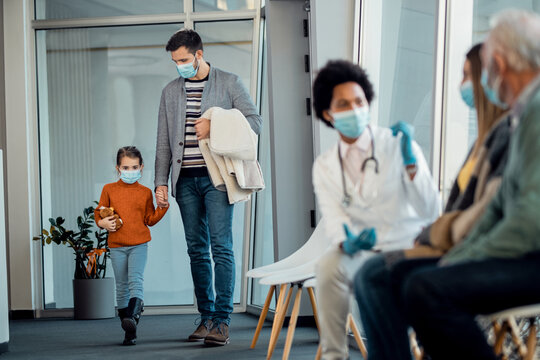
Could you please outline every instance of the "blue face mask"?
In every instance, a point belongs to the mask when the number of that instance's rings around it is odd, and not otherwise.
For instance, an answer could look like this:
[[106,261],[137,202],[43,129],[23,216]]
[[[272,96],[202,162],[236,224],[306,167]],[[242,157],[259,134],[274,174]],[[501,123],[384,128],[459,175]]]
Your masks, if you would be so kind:
[[461,85],[460,90],[461,96],[463,100],[471,109],[475,109],[474,95],[472,81],[468,80]]
[[197,62],[197,66],[198,67],[194,68],[194,65],[196,58],[191,63],[183,64],[178,64],[176,65],[178,74],[182,77],[188,79],[194,77],[197,73],[199,66],[199,62]]
[[484,92],[489,101],[498,106],[504,109],[508,108],[508,105],[501,101],[497,92],[498,89],[500,89],[500,83],[501,81],[499,77],[495,80],[495,84],[496,84],[494,88],[490,87],[488,83],[488,74],[486,69],[482,70],[481,82]]
[[333,126],[344,136],[348,138],[356,138],[360,136],[363,132],[366,126],[369,124],[370,116],[368,107],[360,107],[352,110],[334,113],[331,114],[334,120]]
[[124,183],[128,184],[132,184],[139,180],[141,177],[141,171],[142,170],[139,169],[131,171],[122,170],[121,173],[120,178]]

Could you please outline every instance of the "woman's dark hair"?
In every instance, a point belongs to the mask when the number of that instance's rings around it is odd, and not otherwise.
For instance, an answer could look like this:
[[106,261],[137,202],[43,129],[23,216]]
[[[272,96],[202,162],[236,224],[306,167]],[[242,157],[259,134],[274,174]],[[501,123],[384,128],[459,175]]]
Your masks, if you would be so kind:
[[334,87],[343,83],[350,82],[356,82],[363,90],[367,100],[370,104],[374,96],[373,86],[369,80],[366,72],[359,66],[348,61],[342,60],[334,60],[327,63],[319,72],[313,84],[313,105],[317,117],[327,125],[333,127],[331,123],[323,117],[323,112],[329,109],[333,95]]
[[203,50],[203,44],[201,39],[197,32],[193,30],[189,29],[181,29],[172,35],[168,41],[166,45],[166,51],[172,52],[177,50],[183,46],[187,48],[190,53],[195,54],[199,50]]
[[127,156],[128,157],[134,159],[138,158],[139,160],[139,165],[143,165],[143,160],[141,152],[134,146],[126,146],[124,147],[123,147],[118,150],[116,160],[117,166],[120,166],[122,159]]

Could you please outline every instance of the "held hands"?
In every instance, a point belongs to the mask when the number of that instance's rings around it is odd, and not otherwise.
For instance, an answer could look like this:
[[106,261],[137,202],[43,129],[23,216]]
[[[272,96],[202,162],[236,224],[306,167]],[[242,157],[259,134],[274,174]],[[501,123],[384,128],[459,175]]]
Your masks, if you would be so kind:
[[392,130],[393,136],[397,136],[400,131],[402,133],[401,142],[401,151],[403,158],[403,162],[405,166],[412,165],[416,164],[416,160],[417,161],[412,149],[412,140],[414,132],[413,126],[403,121],[400,121],[389,128]]
[[163,185],[156,187],[155,194],[156,200],[158,207],[165,208],[169,207],[168,196],[168,187]]
[[194,126],[198,140],[201,140],[209,137],[210,135],[210,120],[206,118],[200,118],[195,121],[195,125]]
[[110,232],[115,232],[116,230],[116,220],[114,216],[109,216],[107,217],[102,219],[98,222],[98,226],[101,228],[105,229]]
[[342,244],[342,250],[349,255],[354,255],[357,251],[362,250],[371,250],[376,243],[376,230],[373,228],[369,228],[365,229],[358,235],[352,234],[347,225],[348,224],[343,224],[344,230],[347,238]]

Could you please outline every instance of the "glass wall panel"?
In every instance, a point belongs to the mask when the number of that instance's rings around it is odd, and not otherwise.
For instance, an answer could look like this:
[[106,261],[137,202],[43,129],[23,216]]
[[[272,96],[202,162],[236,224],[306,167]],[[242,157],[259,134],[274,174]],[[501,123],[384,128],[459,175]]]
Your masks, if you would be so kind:
[[[37,31],[37,49],[42,197],[42,216],[44,225],[51,216],[66,216],[68,226],[74,227],[76,217],[83,208],[99,198],[103,185],[117,180],[114,168],[115,153],[119,147],[134,144],[141,150],[145,161],[142,184],[152,188],[158,107],[162,88],[177,76],[176,70],[164,48],[169,36],[179,28],[181,24],[164,25]],[[181,219],[177,205],[172,198],[171,208],[165,218],[153,228],[145,277],[145,303],[150,305],[193,304],[193,290]],[[65,247],[48,245],[44,247],[45,298],[50,307],[64,308],[72,306],[71,282],[74,265],[72,253]],[[235,219],[235,239],[242,239],[243,212],[239,206]],[[112,277],[112,267],[107,272]]]
[[213,11],[219,11],[242,10],[248,10],[255,9],[260,0],[194,0],[194,11],[198,12]]
[[52,19],[86,18],[120,16],[162,14],[173,14],[182,13],[184,8],[184,0],[154,0],[152,1],[144,0],[44,0],[35,0],[35,16],[37,20]]
[[436,2],[429,0],[386,0],[381,2],[372,2],[379,6],[380,16],[380,21],[368,20],[374,24],[371,32],[376,31],[374,38],[368,39],[364,59],[369,75],[375,86],[375,107],[372,112],[379,126],[389,126],[400,120],[406,121],[415,127],[415,139],[421,147],[428,162],[431,161],[433,124],[433,99],[434,67],[436,27]]
[[[99,198],[103,185],[116,180],[114,158],[118,147],[134,144],[141,150],[146,162],[141,183],[152,189],[158,107],[162,88],[177,76],[176,70],[163,46],[171,36],[182,24],[161,25],[37,31],[37,49],[42,195],[42,216],[44,225],[51,216],[63,216],[68,218],[67,225],[75,226],[75,218],[83,208]],[[177,206],[172,198],[171,207],[165,218],[153,228],[145,277],[145,304],[150,305],[166,305],[193,304],[193,288],[182,224]],[[196,24],[205,44],[205,57],[215,66],[237,73],[249,89],[252,51],[252,21]],[[46,246],[44,250],[45,296],[48,307],[64,308],[72,306],[71,282],[74,264],[71,252],[64,247]],[[245,206],[236,205],[233,226],[235,245],[237,284],[234,299],[236,303],[240,302],[241,278]],[[110,266],[108,274],[112,277],[112,270]]]

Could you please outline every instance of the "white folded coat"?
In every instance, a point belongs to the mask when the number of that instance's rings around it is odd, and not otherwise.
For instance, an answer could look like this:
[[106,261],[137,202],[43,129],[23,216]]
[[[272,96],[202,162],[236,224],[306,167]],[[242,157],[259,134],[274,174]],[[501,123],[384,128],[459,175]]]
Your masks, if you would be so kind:
[[236,109],[227,110],[217,107],[211,107],[201,117],[210,119],[210,138],[199,140],[199,147],[206,163],[209,174],[213,184],[218,190],[227,191],[230,204],[248,200],[251,193],[265,189],[263,176],[257,158],[257,136],[242,113]]

